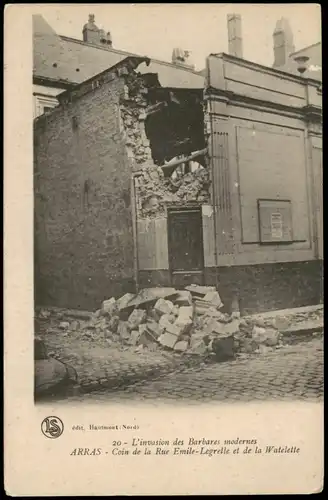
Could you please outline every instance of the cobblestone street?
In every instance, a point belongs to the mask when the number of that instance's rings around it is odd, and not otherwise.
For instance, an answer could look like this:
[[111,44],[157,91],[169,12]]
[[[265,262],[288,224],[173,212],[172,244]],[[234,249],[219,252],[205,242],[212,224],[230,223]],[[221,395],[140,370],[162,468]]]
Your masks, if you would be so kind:
[[160,400],[169,403],[191,403],[223,401],[236,402],[240,401],[281,400],[313,400],[320,401],[323,397],[323,342],[321,337],[264,355],[243,360],[208,365],[187,369],[169,374],[155,380],[138,383],[123,390],[115,391],[97,391],[90,394],[68,398],[66,402],[104,402],[121,403],[130,400],[144,402],[157,405]]

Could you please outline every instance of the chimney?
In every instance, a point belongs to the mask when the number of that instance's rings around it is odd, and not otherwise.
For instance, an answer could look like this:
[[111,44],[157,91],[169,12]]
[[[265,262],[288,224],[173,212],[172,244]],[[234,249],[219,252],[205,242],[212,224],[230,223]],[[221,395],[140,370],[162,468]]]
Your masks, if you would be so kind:
[[112,38],[110,32],[105,33],[105,30],[98,28],[95,23],[95,18],[94,14],[89,14],[88,23],[84,25],[82,33],[83,33],[83,41],[89,43],[100,45],[105,45],[112,46]]
[[178,66],[181,66],[186,68],[193,69],[195,68],[193,64],[189,61],[188,60],[190,54],[189,51],[186,51],[180,48],[174,48],[172,54],[172,63]]
[[243,58],[242,36],[241,23],[241,16],[238,14],[227,14],[228,40],[228,50],[229,54],[239,58]]
[[288,19],[282,18],[277,21],[275,29],[273,35],[274,47],[274,62],[273,67],[279,68],[286,64],[291,53],[295,51],[293,40],[293,34]]

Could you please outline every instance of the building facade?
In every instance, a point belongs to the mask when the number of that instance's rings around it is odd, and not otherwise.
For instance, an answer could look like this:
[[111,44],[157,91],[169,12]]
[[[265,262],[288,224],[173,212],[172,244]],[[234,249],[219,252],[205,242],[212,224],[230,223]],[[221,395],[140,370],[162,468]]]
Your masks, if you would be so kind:
[[[184,286],[191,283],[215,284],[226,303],[238,303],[241,313],[319,303],[322,274],[322,173],[321,82],[250,63],[237,57],[221,54],[208,57],[204,86],[166,86],[147,59],[130,57],[59,96],[60,104],[52,113],[38,118],[35,123],[36,280],[38,301],[82,308],[95,308],[105,298],[148,286]],[[144,66],[149,69],[140,73],[139,68]]]

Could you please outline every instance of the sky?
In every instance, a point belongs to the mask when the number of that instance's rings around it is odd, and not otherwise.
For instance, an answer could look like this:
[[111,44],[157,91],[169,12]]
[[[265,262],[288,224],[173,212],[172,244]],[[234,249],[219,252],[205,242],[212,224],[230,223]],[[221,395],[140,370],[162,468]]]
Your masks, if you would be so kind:
[[191,52],[190,59],[198,71],[205,67],[205,59],[211,53],[228,52],[227,15],[233,13],[240,14],[242,18],[243,58],[260,64],[272,66],[273,62],[273,40],[272,36],[277,20],[283,17],[288,18],[294,35],[295,51],[321,40],[321,12],[319,4],[232,4],[222,3],[208,4],[204,3],[188,4],[146,4],[142,3],[132,4],[35,4],[35,12],[42,14],[57,33],[75,38],[82,39],[82,29],[90,13],[94,13],[97,26],[111,32],[113,41],[112,47],[166,61],[171,61],[172,51],[175,46]]

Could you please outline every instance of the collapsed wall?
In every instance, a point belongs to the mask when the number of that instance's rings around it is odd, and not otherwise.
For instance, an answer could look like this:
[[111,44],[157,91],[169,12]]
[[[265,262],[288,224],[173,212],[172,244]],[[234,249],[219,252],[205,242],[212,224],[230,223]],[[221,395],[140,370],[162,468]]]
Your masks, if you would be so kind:
[[167,204],[181,206],[187,203],[210,203],[210,177],[207,165],[202,94],[198,91],[174,91],[161,88],[155,75],[140,75],[133,71],[125,75],[125,89],[120,108],[121,127],[133,173],[137,215],[138,219],[161,217],[165,215]]

